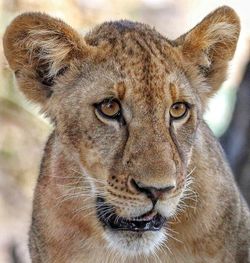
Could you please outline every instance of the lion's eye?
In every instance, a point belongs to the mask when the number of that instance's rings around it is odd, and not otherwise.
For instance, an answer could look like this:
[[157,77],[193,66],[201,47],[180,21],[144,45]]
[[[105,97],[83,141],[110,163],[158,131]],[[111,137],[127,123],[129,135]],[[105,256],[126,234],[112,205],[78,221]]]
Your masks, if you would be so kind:
[[170,111],[170,115],[172,118],[173,119],[178,119],[182,118],[187,115],[186,114],[188,110],[188,105],[186,103],[182,102],[179,102],[175,103],[171,106]]
[[97,109],[98,113],[99,113],[104,117],[111,119],[116,119],[120,117],[121,113],[121,108],[120,104],[118,100],[113,98],[108,98],[99,103],[95,105]]

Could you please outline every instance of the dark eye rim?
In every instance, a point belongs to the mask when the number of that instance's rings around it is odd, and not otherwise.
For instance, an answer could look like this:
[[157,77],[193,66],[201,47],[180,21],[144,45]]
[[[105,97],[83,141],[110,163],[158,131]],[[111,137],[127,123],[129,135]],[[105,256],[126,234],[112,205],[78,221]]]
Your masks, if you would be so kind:
[[[121,104],[119,100],[113,97],[108,97],[110,98],[106,98],[100,102],[96,103],[93,104],[93,105],[97,111],[99,115],[100,114],[103,117],[110,120],[117,120],[119,121],[121,119],[122,115],[122,109]],[[102,104],[109,103],[111,102],[115,102],[119,105],[120,109],[117,113],[111,116],[105,114],[101,109]]]
[[172,121],[179,120],[185,118],[190,110],[192,106],[190,103],[183,101],[179,101],[174,103],[173,103],[170,108],[171,110],[171,107],[177,104],[184,104],[186,108],[185,112],[180,116],[178,117],[173,117],[171,114],[170,109],[169,111],[170,117]]

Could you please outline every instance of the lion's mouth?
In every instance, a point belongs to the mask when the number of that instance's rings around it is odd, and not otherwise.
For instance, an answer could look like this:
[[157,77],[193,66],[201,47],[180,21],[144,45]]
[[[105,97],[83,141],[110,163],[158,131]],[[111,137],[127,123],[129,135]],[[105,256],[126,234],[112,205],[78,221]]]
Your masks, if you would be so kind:
[[111,228],[112,230],[133,231],[137,232],[148,231],[159,231],[163,226],[166,220],[166,218],[162,216],[158,213],[151,211],[139,217],[133,218],[127,219],[129,218],[118,217],[120,216],[116,215],[113,207],[105,202],[104,198],[100,197],[98,197],[96,202],[97,204],[97,216],[100,221],[103,225],[103,226]]

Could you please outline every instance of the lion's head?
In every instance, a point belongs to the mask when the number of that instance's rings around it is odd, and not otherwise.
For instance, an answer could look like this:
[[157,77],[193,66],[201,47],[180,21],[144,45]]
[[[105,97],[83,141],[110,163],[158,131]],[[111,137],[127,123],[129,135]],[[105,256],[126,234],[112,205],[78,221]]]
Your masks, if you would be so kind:
[[63,22],[40,13],[29,13],[17,17],[7,30],[4,40],[5,53],[11,67],[14,71],[20,88],[29,99],[40,104],[43,110],[51,119],[54,124],[58,142],[62,145],[65,152],[79,164],[78,179],[83,178],[82,192],[86,186],[82,201],[90,205],[89,209],[94,212],[94,219],[109,247],[130,254],[150,253],[167,238],[166,223],[177,214],[188,190],[191,181],[189,175],[194,167],[190,165],[197,132],[207,100],[218,89],[225,77],[227,66],[234,53],[239,33],[239,21],[234,11],[227,7],[222,7],[209,15],[199,24],[186,34],[174,41],[169,41],[155,30],[143,24],[126,21],[104,23],[83,37]]

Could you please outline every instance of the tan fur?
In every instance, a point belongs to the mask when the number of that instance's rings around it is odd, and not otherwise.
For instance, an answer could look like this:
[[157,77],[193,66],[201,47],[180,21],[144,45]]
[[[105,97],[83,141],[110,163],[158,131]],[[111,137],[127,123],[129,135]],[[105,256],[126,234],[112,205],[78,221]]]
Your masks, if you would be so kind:
[[[61,21],[39,13],[28,13],[17,17],[7,29],[4,38],[4,52],[15,74],[20,88],[29,99],[40,104],[43,110],[53,121],[55,128],[47,143],[35,192],[32,222],[30,233],[30,249],[32,262],[76,263],[81,262],[149,262],[188,263],[250,262],[250,232],[249,211],[237,188],[220,146],[202,119],[208,98],[216,92],[225,78],[228,63],[234,54],[240,30],[239,18],[230,7],[221,7],[209,15],[193,29],[174,41],[170,41],[145,24],[122,21],[104,23],[83,37]],[[141,235],[129,232],[115,232],[102,227],[96,215],[96,196],[101,195],[114,206],[118,215],[128,218],[138,216],[152,209],[152,203],[144,194],[135,190],[130,183],[130,177],[148,186],[161,187],[174,184],[175,188],[161,196],[154,209],[168,218],[166,226],[158,232],[146,232]],[[111,96],[120,99],[125,123],[107,120],[97,116],[93,104]],[[187,101],[191,106],[186,118],[178,121],[170,121],[169,110],[172,103]]]

